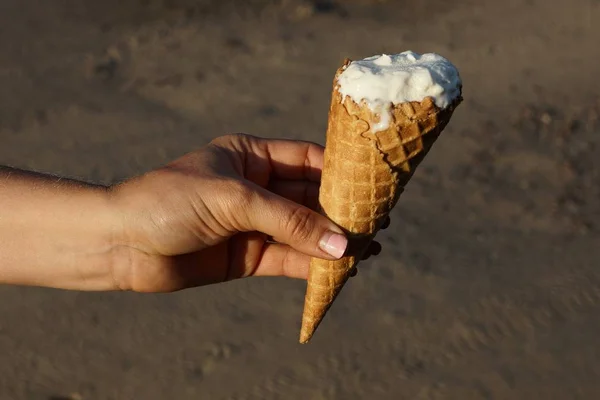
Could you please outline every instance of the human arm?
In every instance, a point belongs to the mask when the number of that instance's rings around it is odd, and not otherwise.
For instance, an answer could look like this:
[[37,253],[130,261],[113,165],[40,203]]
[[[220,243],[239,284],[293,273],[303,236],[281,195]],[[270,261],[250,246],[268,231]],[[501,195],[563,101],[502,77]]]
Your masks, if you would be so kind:
[[4,167],[0,167],[0,283],[43,286],[88,290],[111,290],[114,286],[110,265],[122,256],[113,235],[119,231],[117,215],[113,211],[108,188],[53,176]]
[[[318,188],[323,160],[323,148],[312,143],[262,139],[244,135],[231,135],[216,139],[208,145],[163,167],[115,186],[107,187],[3,168],[0,172],[0,283],[46,286],[82,290],[131,290],[143,292],[170,291],[249,276],[280,275],[299,278],[306,278],[310,256],[333,259],[342,255],[347,243],[339,227],[313,210],[317,207]],[[371,253],[379,252],[379,245],[374,242]]]

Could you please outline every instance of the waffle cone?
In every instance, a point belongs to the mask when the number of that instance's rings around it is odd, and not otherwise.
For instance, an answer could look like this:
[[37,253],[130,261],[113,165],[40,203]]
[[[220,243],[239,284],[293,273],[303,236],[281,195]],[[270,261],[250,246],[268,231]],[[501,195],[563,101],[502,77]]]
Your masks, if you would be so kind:
[[337,87],[337,77],[351,61],[347,60],[336,73],[330,106],[322,177],[319,199],[321,212],[345,230],[350,241],[348,253],[340,260],[332,261],[315,258],[311,259],[300,337],[301,344],[308,342],[383,223],[397,202],[399,197],[418,166],[448,122],[455,108],[462,99],[458,98],[454,103],[443,109],[438,108],[430,97],[420,102],[407,102],[391,107],[392,118],[388,129],[373,133],[369,127],[379,121],[379,115],[372,112],[365,103],[357,104],[350,97],[343,98]]

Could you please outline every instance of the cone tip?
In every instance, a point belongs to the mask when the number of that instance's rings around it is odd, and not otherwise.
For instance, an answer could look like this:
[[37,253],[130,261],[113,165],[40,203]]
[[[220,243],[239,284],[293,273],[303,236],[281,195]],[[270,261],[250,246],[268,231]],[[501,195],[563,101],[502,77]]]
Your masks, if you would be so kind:
[[[313,320],[309,320],[305,315],[303,315],[299,341],[301,344],[305,344],[309,342],[313,335],[316,330],[318,323],[316,325]],[[320,323],[320,318],[319,321]]]
[[307,344],[310,340],[312,336],[312,334],[308,334],[304,332],[301,332],[301,333],[299,341],[300,344]]

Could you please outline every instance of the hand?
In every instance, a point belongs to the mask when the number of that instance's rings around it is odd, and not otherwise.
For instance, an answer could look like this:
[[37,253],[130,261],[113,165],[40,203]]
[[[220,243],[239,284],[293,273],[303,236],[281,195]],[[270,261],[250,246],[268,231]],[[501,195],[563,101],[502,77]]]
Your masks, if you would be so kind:
[[[148,292],[164,292],[251,276],[274,276],[279,275],[306,279],[311,256],[329,259],[340,258],[346,249],[347,241],[341,229],[328,219],[317,213],[319,184],[323,162],[323,148],[313,143],[281,140],[270,140],[239,134],[220,137],[198,151],[189,154],[159,169],[109,189],[123,222],[119,239],[126,254],[126,262],[116,262],[113,268],[113,278],[120,289]],[[374,241],[367,255],[379,253],[381,246]]]

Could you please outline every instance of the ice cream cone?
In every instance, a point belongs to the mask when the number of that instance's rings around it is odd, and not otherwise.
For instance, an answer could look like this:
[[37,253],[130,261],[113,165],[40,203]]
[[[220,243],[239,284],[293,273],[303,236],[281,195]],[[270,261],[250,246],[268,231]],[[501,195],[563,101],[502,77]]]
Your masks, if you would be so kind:
[[321,212],[345,230],[350,240],[349,252],[341,260],[331,261],[315,258],[311,259],[300,337],[301,344],[308,342],[383,223],[418,166],[448,122],[455,108],[462,101],[460,96],[444,109],[437,107],[432,98],[428,97],[420,102],[407,102],[391,106],[391,119],[386,129],[375,132],[371,128],[380,122],[381,115],[376,114],[363,102],[357,104],[351,97],[343,97],[338,89],[337,78],[351,61],[347,61],[336,73],[329,113],[324,163],[319,199]]

